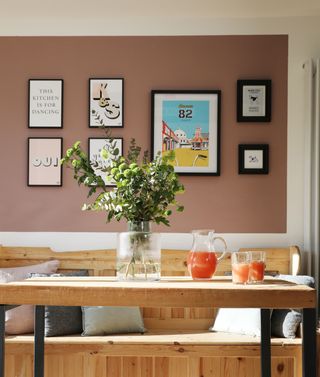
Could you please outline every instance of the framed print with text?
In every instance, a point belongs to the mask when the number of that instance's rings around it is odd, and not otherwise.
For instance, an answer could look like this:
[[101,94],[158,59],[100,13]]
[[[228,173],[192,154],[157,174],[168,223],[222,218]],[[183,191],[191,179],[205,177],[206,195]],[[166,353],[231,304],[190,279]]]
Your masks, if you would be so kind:
[[28,128],[63,128],[63,79],[30,79],[28,87],[28,97],[29,101],[28,106]]
[[95,128],[100,127],[123,127],[124,117],[124,80],[121,78],[103,78],[101,79],[89,79],[89,127]]
[[30,137],[28,140],[28,186],[62,186],[62,167],[60,163],[62,156],[62,145],[63,141],[61,137],[56,138],[52,137],[43,138],[37,137]]
[[[97,167],[103,168],[110,165],[111,159],[105,159],[101,157],[101,151],[104,149],[108,150],[108,146],[110,145],[111,139],[105,138],[88,138],[88,153],[91,165],[95,171],[95,174],[100,176],[104,181],[107,186],[115,186],[114,182],[107,180],[103,171]],[[115,148],[119,148],[119,155],[123,155],[123,138],[113,138],[111,142],[115,143]]]
[[269,170],[269,148],[268,144],[240,144],[238,149],[239,157],[239,174],[268,174]]
[[271,122],[271,80],[237,80],[237,122]]
[[212,175],[216,176],[220,175],[220,118],[221,92],[218,90],[153,90],[151,94],[152,96],[152,157],[154,158],[159,151],[163,156],[173,150],[176,157],[172,163],[176,172],[183,175]]

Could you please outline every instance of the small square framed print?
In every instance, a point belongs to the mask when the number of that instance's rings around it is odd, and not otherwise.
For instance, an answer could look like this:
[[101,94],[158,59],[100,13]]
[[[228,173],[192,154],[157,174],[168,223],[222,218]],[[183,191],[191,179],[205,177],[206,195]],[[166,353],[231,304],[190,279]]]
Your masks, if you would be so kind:
[[30,79],[28,87],[28,96],[29,100],[28,109],[28,128],[63,128],[63,79]]
[[106,186],[115,186],[114,182],[106,179],[104,172],[100,169],[110,165],[111,161],[111,158],[107,159],[102,159],[101,153],[103,149],[108,149],[109,144],[114,142],[115,148],[119,148],[119,155],[123,155],[123,138],[112,138],[112,140],[109,138],[88,138],[88,153],[91,165],[94,170],[96,175],[98,175],[103,179]]
[[271,122],[271,80],[237,80],[237,122]]
[[28,140],[28,186],[62,186],[62,167],[60,161],[62,157],[62,138],[58,137],[57,138],[51,137],[42,138],[40,137],[30,137]]
[[239,174],[268,174],[269,170],[269,148],[268,144],[240,144],[238,152],[239,154]]
[[121,78],[106,78],[96,79],[91,78],[89,81],[89,128],[108,127],[124,127],[124,80]]

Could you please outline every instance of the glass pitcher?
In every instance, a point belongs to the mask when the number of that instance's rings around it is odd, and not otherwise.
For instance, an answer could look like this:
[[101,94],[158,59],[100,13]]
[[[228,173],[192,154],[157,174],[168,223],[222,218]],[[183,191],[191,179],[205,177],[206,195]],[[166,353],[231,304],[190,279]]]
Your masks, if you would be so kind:
[[[227,245],[225,240],[221,237],[215,237],[214,234],[215,234],[214,230],[192,230],[193,238],[193,242],[191,250],[188,255],[187,262],[188,270],[193,279],[208,279],[212,278],[213,274],[215,273],[218,262],[224,257],[227,251]],[[215,246],[216,241],[221,241],[224,249],[221,256],[217,257],[216,253]]]

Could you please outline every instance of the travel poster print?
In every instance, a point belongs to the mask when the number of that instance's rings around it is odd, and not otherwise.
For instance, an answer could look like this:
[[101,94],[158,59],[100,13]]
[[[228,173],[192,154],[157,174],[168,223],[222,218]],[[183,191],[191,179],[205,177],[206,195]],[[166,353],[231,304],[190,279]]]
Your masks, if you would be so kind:
[[123,86],[124,84],[123,79],[89,79],[89,127],[123,127],[123,104],[124,100],[123,93]]
[[206,174],[219,175],[219,101],[220,93],[216,91],[208,93],[197,92],[169,93],[163,93],[154,91],[153,96],[153,125],[154,129],[153,146],[154,157],[159,150],[164,155],[174,150],[175,157],[173,164],[177,173],[191,174],[195,173],[200,174]]

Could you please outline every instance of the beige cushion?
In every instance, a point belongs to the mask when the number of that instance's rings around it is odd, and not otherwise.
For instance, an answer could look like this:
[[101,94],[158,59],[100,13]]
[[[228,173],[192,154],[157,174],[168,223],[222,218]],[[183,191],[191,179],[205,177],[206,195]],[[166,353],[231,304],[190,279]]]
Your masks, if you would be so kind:
[[[6,333],[14,335],[28,333],[32,333],[34,330],[34,305],[23,305],[16,308],[7,311],[5,321]],[[0,269],[0,280],[3,282],[18,281],[26,279],[29,273],[52,273],[56,272],[59,266],[59,261],[55,260],[50,261],[39,264],[20,267],[8,268],[4,268]]]
[[94,307],[82,306],[83,336],[93,336],[113,334],[136,333],[141,333],[145,332],[144,323],[139,307],[110,307],[98,306]]

